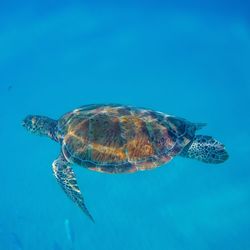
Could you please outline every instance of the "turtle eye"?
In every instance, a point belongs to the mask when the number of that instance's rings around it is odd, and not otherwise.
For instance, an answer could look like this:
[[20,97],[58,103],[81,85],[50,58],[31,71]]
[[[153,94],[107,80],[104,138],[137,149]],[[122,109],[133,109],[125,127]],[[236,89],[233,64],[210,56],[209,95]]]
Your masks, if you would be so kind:
[[32,118],[31,120],[31,124],[30,124],[34,131],[37,127],[37,122],[35,118]]

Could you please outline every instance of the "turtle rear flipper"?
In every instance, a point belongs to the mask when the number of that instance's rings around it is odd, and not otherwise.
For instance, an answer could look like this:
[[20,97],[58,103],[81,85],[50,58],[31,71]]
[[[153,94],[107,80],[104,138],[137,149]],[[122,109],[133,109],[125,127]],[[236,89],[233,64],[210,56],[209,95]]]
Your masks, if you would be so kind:
[[91,220],[93,222],[95,221],[94,220],[84,203],[84,200],[80,190],[77,184],[76,178],[70,163],[66,160],[64,156],[61,154],[53,163],[52,165],[54,174],[58,182],[62,188],[68,196],[68,197],[72,199]]
[[198,135],[194,137],[194,138],[183,150],[180,155],[184,157],[189,158],[195,159],[203,162],[208,163],[216,164],[221,163],[227,160],[229,156],[225,149],[224,145],[212,137],[210,136],[202,135]]

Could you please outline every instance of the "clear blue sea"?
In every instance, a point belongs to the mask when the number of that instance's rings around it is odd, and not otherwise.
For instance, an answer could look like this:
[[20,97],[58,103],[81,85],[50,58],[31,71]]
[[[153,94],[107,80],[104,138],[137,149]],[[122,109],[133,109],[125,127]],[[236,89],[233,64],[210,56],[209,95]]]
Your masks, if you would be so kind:
[[[250,250],[250,111],[250,5],[248,1],[169,1],[137,0],[120,1],[44,1],[0,1],[0,98],[1,112],[0,135],[1,174],[0,211],[0,250]],[[198,133],[213,136],[225,144],[230,156],[229,160],[219,165],[210,165],[188,159],[177,157],[168,164],[150,171],[143,171],[132,174],[110,175],[90,171],[75,165],[74,170],[87,205],[97,223],[92,223],[73,202],[66,197],[53,176],[51,165],[60,152],[60,145],[45,137],[39,137],[28,133],[21,125],[22,119],[29,114],[45,115],[57,119],[66,112],[90,103],[117,103],[148,108],[182,117],[194,122],[204,122],[208,125]]]

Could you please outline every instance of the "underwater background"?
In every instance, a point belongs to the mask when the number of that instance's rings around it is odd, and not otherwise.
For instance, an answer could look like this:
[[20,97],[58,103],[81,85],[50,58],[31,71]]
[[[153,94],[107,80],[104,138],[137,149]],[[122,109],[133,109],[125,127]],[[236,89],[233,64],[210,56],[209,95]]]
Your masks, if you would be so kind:
[[[1,115],[0,133],[1,139],[0,250],[114,250],[211,250],[250,250],[250,111],[250,6],[248,1],[182,1],[169,2],[153,0],[139,1],[68,1],[0,1],[0,93]],[[209,124],[198,133],[213,136],[225,144],[231,158],[222,165],[209,165],[196,161],[177,157],[170,163],[154,170],[120,175],[110,175],[93,172],[74,165],[74,170],[87,205],[96,222],[92,223],[73,202],[68,199],[57,183],[52,173],[51,164],[59,154],[60,146],[47,138],[30,135],[21,125],[22,119],[29,114],[45,115],[56,119],[74,108],[91,103],[118,103],[149,108],[182,117],[194,122],[204,122]]]

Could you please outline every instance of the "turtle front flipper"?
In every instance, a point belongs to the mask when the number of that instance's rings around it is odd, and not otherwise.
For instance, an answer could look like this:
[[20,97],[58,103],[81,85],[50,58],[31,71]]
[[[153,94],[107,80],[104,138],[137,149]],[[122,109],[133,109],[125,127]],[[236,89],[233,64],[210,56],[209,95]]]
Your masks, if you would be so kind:
[[62,153],[53,163],[52,165],[54,174],[58,182],[67,195],[72,199],[91,220],[93,222],[95,221],[94,220],[84,203],[84,200],[80,190],[77,184],[76,178],[72,168],[71,167],[71,163],[68,162],[63,155]]

